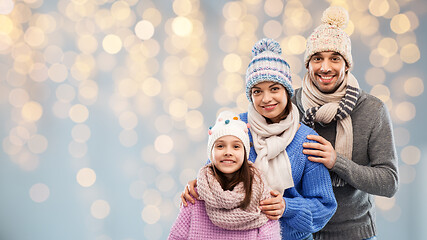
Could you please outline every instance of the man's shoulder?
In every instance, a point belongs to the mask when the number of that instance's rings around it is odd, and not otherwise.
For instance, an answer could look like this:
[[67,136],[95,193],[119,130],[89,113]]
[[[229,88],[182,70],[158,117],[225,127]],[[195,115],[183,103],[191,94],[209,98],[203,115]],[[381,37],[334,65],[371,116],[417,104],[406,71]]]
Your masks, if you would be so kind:
[[357,101],[356,107],[367,107],[375,109],[381,108],[385,107],[385,103],[382,100],[375,96],[363,90],[361,90],[358,102]]

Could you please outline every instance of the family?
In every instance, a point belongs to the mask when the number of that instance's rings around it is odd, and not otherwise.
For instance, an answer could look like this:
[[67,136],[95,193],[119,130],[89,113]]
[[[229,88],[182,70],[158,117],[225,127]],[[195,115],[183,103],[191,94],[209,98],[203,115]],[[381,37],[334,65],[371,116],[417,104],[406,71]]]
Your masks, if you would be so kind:
[[262,39],[253,46],[252,57],[246,72],[246,94],[250,104],[246,113],[236,114],[229,111],[221,112],[212,128],[208,130],[207,156],[209,161],[198,173],[196,180],[190,181],[182,195],[182,207],[169,235],[169,239],[272,239],[300,240],[305,239],[377,239],[378,235],[375,222],[375,210],[374,195],[391,197],[396,193],[398,186],[397,156],[394,143],[391,120],[385,104],[375,97],[360,89],[357,78],[351,73],[353,63],[350,38],[343,30],[348,21],[348,12],[343,8],[333,6],[324,11],[321,23],[308,38],[304,60],[307,71],[302,81],[302,87],[294,90],[292,86],[290,68],[282,56],[280,44],[272,39]]

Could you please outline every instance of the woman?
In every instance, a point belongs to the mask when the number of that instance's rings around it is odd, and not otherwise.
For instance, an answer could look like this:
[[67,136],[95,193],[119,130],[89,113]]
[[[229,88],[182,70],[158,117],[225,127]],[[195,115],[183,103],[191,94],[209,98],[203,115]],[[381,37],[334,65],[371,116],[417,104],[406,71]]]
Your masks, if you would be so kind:
[[[312,233],[316,232],[323,228],[335,212],[337,206],[331,184],[330,176],[325,166],[321,164],[309,161],[307,155],[303,154],[303,142],[312,142],[306,139],[306,135],[317,135],[312,129],[303,124],[299,123],[299,112],[290,100],[294,92],[292,87],[289,66],[281,56],[281,49],[279,44],[271,39],[262,39],[254,45],[252,50],[253,58],[246,71],[246,94],[250,102],[248,112],[240,114],[241,119],[250,124],[250,138],[252,145],[248,160],[252,162],[261,170],[272,190],[272,198],[260,202],[260,209],[271,219],[279,219],[281,225],[282,239],[312,239]],[[193,180],[188,185],[182,196],[183,204],[187,205],[186,200],[193,202],[191,196],[198,197],[194,189],[197,181]]]

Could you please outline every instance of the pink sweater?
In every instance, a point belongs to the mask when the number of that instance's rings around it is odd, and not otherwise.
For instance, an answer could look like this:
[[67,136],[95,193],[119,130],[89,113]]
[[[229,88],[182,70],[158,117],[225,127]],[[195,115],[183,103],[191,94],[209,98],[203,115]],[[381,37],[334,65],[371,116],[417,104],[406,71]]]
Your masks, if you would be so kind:
[[234,230],[227,230],[218,227],[211,222],[206,212],[204,201],[199,201],[197,199],[194,205],[190,203],[187,207],[181,207],[180,212],[175,222],[172,227],[168,240],[180,240],[184,239],[193,240],[231,240],[238,239],[251,240],[255,239],[272,240],[281,240],[280,225],[277,220],[269,220],[266,224],[259,228],[242,231]]

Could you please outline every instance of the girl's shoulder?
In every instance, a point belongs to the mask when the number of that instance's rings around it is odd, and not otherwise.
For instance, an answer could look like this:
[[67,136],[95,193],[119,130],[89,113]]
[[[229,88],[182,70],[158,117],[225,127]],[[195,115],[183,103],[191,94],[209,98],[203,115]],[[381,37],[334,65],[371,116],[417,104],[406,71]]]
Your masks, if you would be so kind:
[[200,215],[198,216],[207,214],[205,208],[205,202],[202,200],[195,199],[195,203],[193,204],[189,202],[187,206],[180,206],[180,214],[183,215],[191,216],[196,215],[194,216]]

